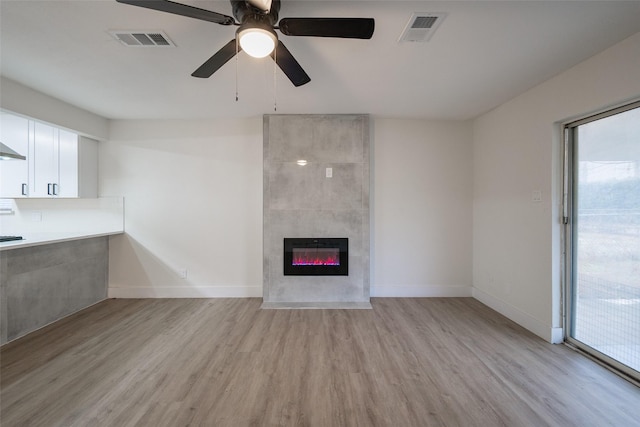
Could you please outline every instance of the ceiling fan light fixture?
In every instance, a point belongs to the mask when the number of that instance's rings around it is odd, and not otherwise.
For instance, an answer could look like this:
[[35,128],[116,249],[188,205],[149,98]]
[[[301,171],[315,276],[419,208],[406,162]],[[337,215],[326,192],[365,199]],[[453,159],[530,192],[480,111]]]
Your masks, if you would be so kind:
[[271,55],[275,63],[274,70],[274,86],[277,67],[279,67],[294,86],[298,87],[310,82],[310,78],[292,54],[278,38],[275,30],[286,36],[299,36],[322,37],[345,39],[370,39],[373,35],[376,21],[372,18],[324,18],[320,17],[279,19],[279,13],[281,0],[230,0],[233,16],[223,14],[170,0],[115,0],[120,3],[210,22],[225,26],[238,26],[234,37],[190,75],[199,78],[208,78],[242,50],[251,56],[261,58]]
[[262,58],[271,54],[276,46],[277,40],[277,36],[273,30],[253,27],[243,29],[239,29],[237,36],[241,47],[248,55],[257,58]]

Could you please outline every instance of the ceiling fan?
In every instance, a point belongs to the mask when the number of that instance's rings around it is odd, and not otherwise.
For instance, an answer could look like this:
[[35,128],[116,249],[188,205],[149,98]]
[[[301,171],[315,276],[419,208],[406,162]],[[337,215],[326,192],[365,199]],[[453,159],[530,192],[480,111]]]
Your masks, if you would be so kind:
[[283,18],[278,23],[278,15],[280,8],[280,0],[230,0],[232,7],[233,17],[188,5],[166,0],[117,0],[118,2],[202,20],[228,26],[232,25],[237,26],[236,37],[230,41],[191,74],[193,77],[208,78],[241,50],[255,57],[271,56],[284,73],[296,87],[308,83],[311,79],[290,52],[278,38],[275,29],[288,36],[299,36],[370,39],[373,34],[375,23],[373,18]]

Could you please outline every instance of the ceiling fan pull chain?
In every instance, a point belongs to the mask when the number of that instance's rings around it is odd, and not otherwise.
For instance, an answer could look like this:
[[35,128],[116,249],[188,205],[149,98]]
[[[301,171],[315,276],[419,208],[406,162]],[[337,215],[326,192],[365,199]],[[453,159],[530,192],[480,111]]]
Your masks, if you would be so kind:
[[235,74],[235,89],[236,101],[237,103],[239,99],[238,92],[238,58],[239,54],[238,49],[239,51],[238,42],[238,38],[236,38],[236,48],[235,63],[236,67]]
[[277,106],[276,85],[277,78],[276,80],[277,72],[277,50],[278,52],[277,46],[274,52],[274,71],[273,76],[274,76],[273,80],[274,90],[274,112],[278,111],[277,110]]

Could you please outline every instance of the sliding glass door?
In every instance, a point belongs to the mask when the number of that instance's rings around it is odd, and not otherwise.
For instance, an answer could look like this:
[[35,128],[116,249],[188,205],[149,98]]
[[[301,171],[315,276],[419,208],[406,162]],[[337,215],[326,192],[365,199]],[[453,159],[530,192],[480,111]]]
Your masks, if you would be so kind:
[[567,159],[567,194],[569,202],[566,213],[569,230],[568,245],[568,341],[599,358],[636,379],[640,379],[640,105],[636,104],[573,123],[566,127]]

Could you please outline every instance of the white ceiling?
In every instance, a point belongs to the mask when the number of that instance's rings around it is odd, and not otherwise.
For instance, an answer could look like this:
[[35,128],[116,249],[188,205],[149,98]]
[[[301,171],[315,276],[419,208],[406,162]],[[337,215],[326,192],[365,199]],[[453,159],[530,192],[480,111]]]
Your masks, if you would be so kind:
[[[237,65],[239,101],[235,102],[236,62],[232,59],[209,79],[198,79],[189,75],[216,51],[234,37],[234,28],[118,3],[114,0],[0,0],[1,75],[109,119],[245,117],[273,113],[275,98],[278,113],[369,113],[380,116],[443,119],[471,119],[633,34],[640,31],[640,1],[440,1],[351,1],[283,0],[279,17],[373,17],[377,25],[372,40],[356,40],[279,36],[313,80],[309,84],[295,88],[278,69],[275,79],[272,59],[255,60],[241,53]],[[446,12],[448,16],[428,43],[398,43],[398,39],[412,12]],[[162,30],[174,41],[176,48],[127,48],[110,36],[108,30]],[[229,2],[182,0],[191,5],[231,15]]]

